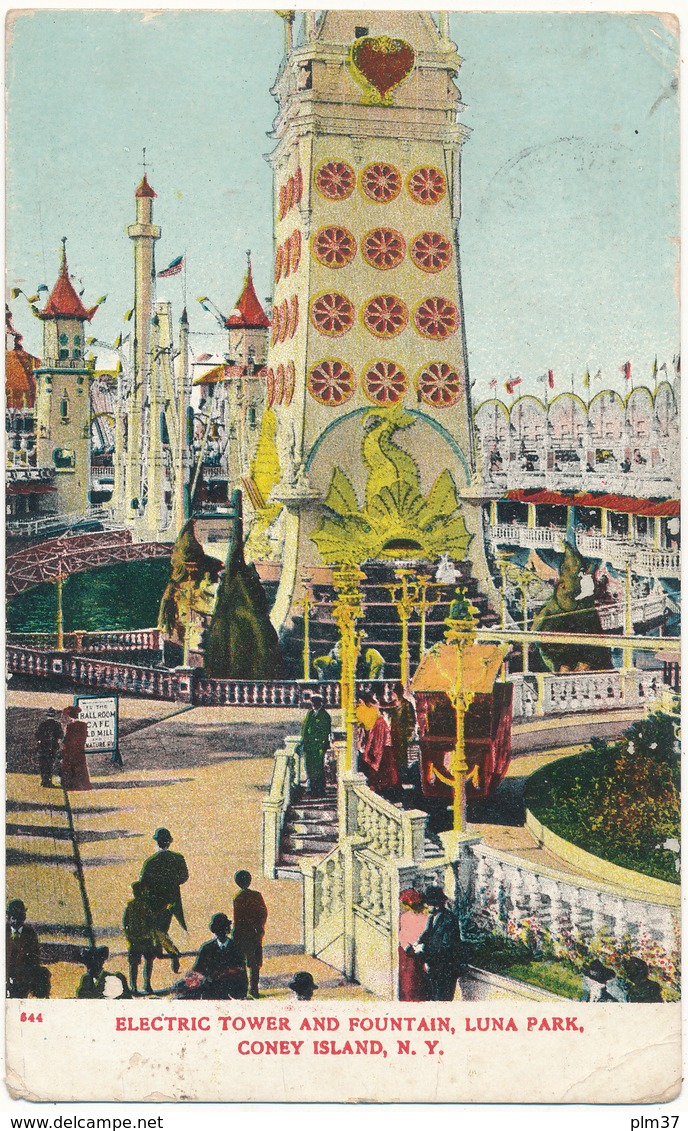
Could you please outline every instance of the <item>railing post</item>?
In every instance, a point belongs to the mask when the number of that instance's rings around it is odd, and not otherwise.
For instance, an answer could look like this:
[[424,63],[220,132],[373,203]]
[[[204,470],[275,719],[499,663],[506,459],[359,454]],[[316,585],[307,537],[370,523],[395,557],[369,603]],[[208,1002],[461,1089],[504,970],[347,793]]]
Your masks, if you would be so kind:
[[535,673],[537,691],[537,695],[534,712],[536,716],[543,716],[545,713],[545,677],[546,673],[540,672]]

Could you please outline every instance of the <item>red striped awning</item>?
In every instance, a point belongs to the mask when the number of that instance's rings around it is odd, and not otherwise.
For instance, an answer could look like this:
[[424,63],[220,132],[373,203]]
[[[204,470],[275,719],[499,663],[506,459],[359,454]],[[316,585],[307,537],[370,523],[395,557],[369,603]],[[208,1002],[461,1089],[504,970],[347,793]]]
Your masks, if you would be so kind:
[[6,490],[6,496],[42,494],[54,492],[58,489],[48,483],[42,482],[21,481],[7,483]]
[[615,494],[580,492],[565,493],[548,490],[537,490],[515,489],[507,492],[506,499],[534,504],[589,507],[650,517],[672,517],[680,515],[680,500],[656,500]]

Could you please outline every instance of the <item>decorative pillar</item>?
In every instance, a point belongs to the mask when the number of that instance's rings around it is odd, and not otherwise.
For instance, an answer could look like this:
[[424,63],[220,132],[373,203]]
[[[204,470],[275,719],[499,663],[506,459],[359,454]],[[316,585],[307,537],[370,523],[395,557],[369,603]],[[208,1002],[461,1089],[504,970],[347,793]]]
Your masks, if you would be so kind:
[[408,624],[418,602],[420,585],[418,581],[411,582],[409,578],[414,577],[414,571],[410,569],[397,569],[395,575],[402,585],[387,585],[392,601],[395,605],[400,619],[402,631],[400,660],[401,664],[400,682],[406,687],[409,681],[409,659]]
[[536,505],[528,502],[527,507],[527,529],[534,529],[536,526]]
[[355,721],[355,670],[362,633],[356,631],[356,623],[363,615],[362,595],[359,583],[366,575],[356,567],[351,565],[341,565],[333,570],[333,581],[337,596],[332,612],[333,618],[339,629],[341,645],[341,703],[345,732],[345,744],[343,754],[343,763],[339,768],[340,782],[342,774],[350,772],[353,765],[353,737]]

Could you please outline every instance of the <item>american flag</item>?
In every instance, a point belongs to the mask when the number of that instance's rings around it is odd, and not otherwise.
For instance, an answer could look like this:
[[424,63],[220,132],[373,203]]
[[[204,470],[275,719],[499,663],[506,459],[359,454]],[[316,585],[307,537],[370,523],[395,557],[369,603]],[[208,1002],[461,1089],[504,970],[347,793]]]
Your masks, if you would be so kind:
[[179,256],[172,261],[164,270],[157,273],[157,278],[167,278],[181,273],[184,267],[184,256]]

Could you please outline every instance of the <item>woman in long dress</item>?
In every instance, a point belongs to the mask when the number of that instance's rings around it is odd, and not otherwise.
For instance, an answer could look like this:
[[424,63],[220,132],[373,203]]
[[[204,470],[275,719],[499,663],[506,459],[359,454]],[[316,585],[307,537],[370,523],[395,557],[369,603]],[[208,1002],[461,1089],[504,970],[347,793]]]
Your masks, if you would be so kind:
[[413,949],[427,926],[428,912],[422,894],[413,888],[400,891],[398,963],[399,977],[399,1001],[429,1001],[429,987],[423,956],[414,954]]
[[391,733],[388,719],[383,712],[378,718],[367,735],[362,755],[362,769],[366,776],[369,786],[375,792],[380,793],[397,790],[399,783],[399,774],[391,742]]
[[63,789],[70,791],[87,791],[92,789],[86,757],[85,748],[88,732],[88,727],[86,723],[79,720],[80,708],[76,705],[65,708],[62,713],[64,722],[66,727],[62,741],[61,782]]

